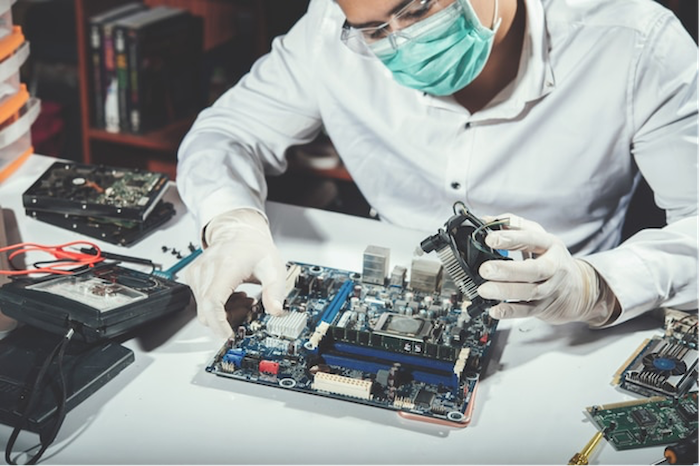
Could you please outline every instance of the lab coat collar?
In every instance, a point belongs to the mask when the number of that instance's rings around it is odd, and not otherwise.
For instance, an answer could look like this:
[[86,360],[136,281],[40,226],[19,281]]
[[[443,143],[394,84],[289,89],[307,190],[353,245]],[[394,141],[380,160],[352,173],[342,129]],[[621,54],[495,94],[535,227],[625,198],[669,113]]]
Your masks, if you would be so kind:
[[[550,59],[550,43],[542,0],[524,0],[526,8],[526,24],[523,44],[518,73],[515,79],[504,89],[483,109],[470,116],[471,122],[500,119],[512,119],[518,116],[529,102],[535,101],[549,94],[555,88],[555,81]],[[430,104],[438,107],[449,108],[462,112],[466,111],[452,96],[444,97],[425,95]]]

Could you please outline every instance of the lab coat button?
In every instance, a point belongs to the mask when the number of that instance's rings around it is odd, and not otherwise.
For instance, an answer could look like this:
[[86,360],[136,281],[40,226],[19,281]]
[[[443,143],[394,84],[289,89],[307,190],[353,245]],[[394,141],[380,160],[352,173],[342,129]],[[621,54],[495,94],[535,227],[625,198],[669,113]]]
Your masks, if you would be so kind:
[[459,190],[461,188],[461,184],[458,182],[453,182],[451,185],[451,187],[455,190]]

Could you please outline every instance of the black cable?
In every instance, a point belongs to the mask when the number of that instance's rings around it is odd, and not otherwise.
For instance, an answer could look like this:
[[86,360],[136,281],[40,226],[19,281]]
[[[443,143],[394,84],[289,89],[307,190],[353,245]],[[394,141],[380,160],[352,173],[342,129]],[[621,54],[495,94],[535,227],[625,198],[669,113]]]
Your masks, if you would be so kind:
[[[101,256],[106,259],[110,259],[118,261],[138,264],[150,266],[155,269],[155,264],[149,259],[113,253],[104,251],[100,251]],[[80,252],[85,254],[89,254],[93,255],[97,253],[96,249],[94,248],[81,248]]]
[[38,399],[37,395],[41,392],[40,388],[44,377],[50,366],[55,361],[58,367],[59,389],[59,399],[56,412],[54,424],[45,437],[42,432],[40,436],[41,446],[39,450],[26,464],[34,465],[39,460],[46,450],[54,441],[64,421],[66,413],[66,401],[67,397],[63,369],[63,362],[65,351],[74,333],[74,329],[71,327],[60,341],[53,349],[43,363],[38,373],[30,392],[22,415],[9,438],[5,451],[5,461],[12,466],[17,464],[11,457],[11,453],[15,443],[21,431],[25,429],[26,425]]
[[[72,262],[78,263],[78,261],[67,259],[59,259],[55,260],[51,260],[35,262],[31,266],[35,268],[39,268],[44,265],[48,265],[61,262],[61,263]],[[90,267],[87,265],[83,265],[65,271],[70,273],[63,275],[74,275],[84,271]],[[41,273],[47,273],[45,272],[38,272]]]
[[49,265],[59,263],[72,262],[77,263],[77,261],[76,260],[68,259],[56,259],[54,260],[50,260],[40,261],[32,263],[32,267],[36,268],[40,268],[44,265]]

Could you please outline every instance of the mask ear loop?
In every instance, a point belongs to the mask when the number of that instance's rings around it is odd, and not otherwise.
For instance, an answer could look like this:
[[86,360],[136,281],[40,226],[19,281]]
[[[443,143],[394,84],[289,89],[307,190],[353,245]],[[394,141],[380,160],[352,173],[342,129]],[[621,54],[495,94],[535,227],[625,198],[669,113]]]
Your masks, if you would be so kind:
[[495,32],[499,29],[501,22],[501,17],[498,16],[499,10],[499,1],[495,0],[494,5],[494,12],[492,20],[491,31]]

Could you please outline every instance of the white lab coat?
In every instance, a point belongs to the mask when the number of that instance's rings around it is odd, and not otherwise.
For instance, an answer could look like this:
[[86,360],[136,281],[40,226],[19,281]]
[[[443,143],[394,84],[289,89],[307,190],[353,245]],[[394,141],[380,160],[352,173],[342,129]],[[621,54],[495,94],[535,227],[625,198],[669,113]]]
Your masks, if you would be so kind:
[[[271,53],[259,60],[248,74],[210,108],[203,110],[180,147],[177,184],[184,201],[202,227],[217,214],[239,207],[263,208],[266,191],[264,173],[275,174],[286,170],[285,149],[314,139],[323,124],[359,189],[383,220],[410,228],[434,231],[451,215],[454,201],[463,201],[479,216],[511,212],[537,222],[566,243],[574,255],[586,257],[612,287],[624,310],[619,322],[662,305],[697,309],[698,289],[698,48],[673,14],[650,0],[526,0],[527,24],[518,78],[481,111],[471,114],[451,98],[438,98],[398,85],[381,62],[354,54],[339,39],[344,16],[332,0],[311,0],[308,12],[287,35],[276,39]],[[657,204],[666,211],[669,225],[663,229],[643,231],[618,247],[625,211],[641,172],[654,190]]]

